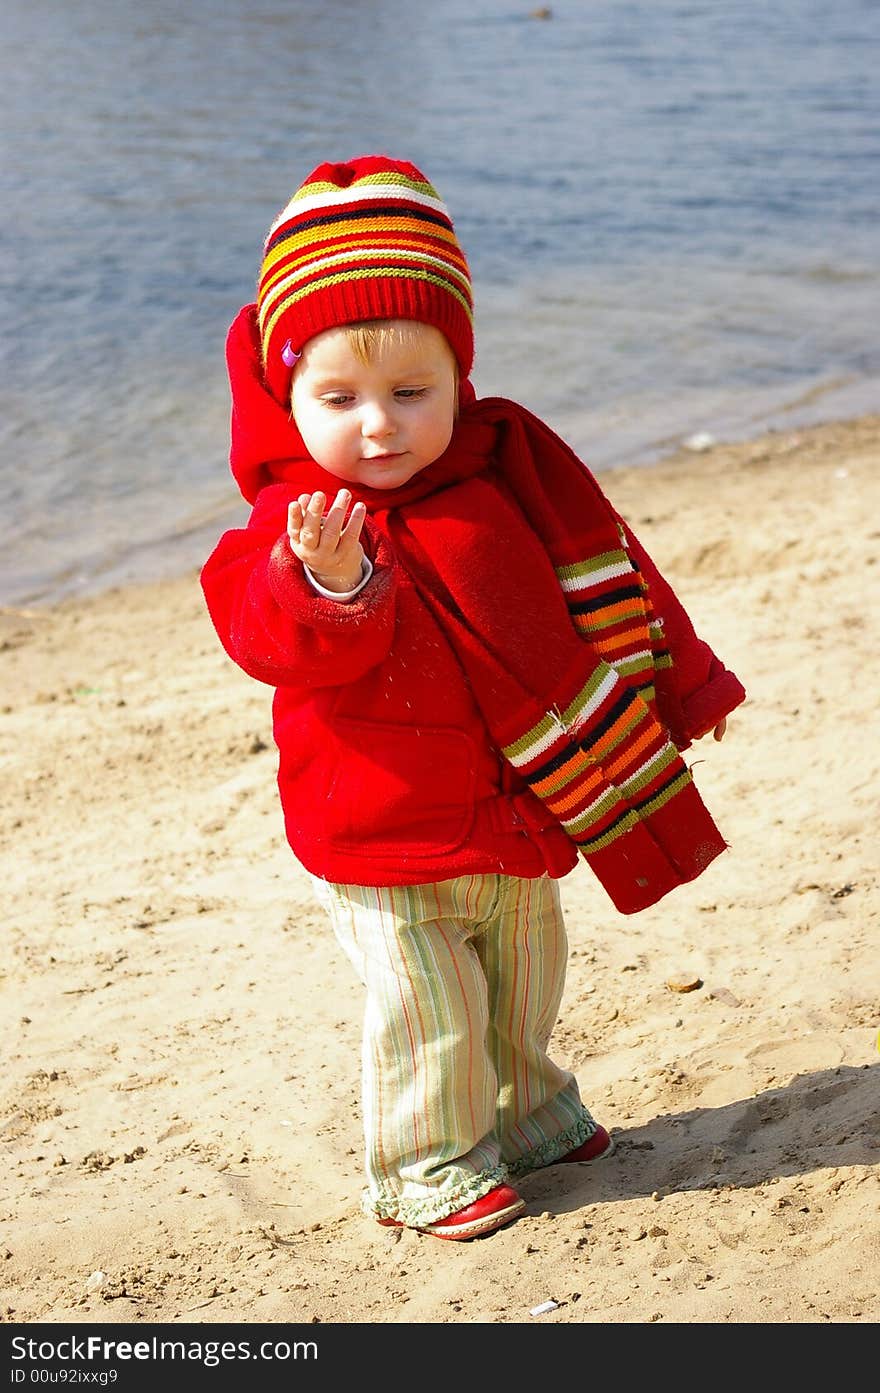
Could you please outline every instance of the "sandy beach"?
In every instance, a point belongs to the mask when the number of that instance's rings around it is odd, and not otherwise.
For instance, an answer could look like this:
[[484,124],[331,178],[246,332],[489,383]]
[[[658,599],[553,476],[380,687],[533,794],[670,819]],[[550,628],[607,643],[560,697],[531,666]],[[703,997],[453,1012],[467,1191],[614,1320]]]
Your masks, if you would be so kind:
[[344,1323],[866,1323],[880,1318],[880,1133],[877,651],[880,646],[880,415],[681,453],[655,466],[604,472],[603,485],[681,594],[698,628],[749,691],[721,746],[705,740],[686,755],[730,849],[698,880],[638,917],[619,916],[584,864],[562,882],[571,946],[567,988],[553,1043],[556,1058],[577,1073],[584,1099],[618,1141],[614,1156],[595,1165],[547,1169],[522,1183],[527,1214],[495,1236],[460,1244],[380,1227],[360,1214],[359,989],[283,839],[270,726],[271,691],[246,677],[221,652],[195,576],[0,615],[3,893],[0,1319],[7,1324]]

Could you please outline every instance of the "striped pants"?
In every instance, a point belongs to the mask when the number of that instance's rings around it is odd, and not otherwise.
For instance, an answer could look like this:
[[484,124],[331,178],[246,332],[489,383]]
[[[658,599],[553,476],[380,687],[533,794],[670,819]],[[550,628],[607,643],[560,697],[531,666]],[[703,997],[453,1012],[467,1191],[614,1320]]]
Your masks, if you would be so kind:
[[554,1161],[592,1136],[597,1125],[581,1101],[574,1076],[553,1063],[545,1051],[557,1016],[565,979],[567,942],[557,883],[548,877],[525,880],[502,875],[468,875],[434,884],[381,888],[331,884],[313,876],[313,883],[341,945],[366,989],[362,1054],[362,1097],[367,1185],[363,1201],[365,1213],[415,1226],[448,1216],[503,1183]]

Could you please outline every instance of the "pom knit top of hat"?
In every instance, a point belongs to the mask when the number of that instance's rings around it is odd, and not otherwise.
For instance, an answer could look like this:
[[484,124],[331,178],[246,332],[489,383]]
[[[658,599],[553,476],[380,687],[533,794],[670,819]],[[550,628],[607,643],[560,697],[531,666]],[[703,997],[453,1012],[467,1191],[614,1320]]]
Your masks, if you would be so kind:
[[[305,868],[328,880],[369,885],[420,883],[474,871],[562,875],[583,855],[621,913],[635,913],[701,872],[726,846],[679,753],[744,699],[744,688],[695,634],[684,609],[587,468],[558,436],[523,407],[502,397],[478,400],[467,377],[473,357],[472,299],[466,262],[443,202],[415,166],[373,156],[317,168],[288,203],[267,237],[256,305],[243,307],[229,331],[227,357],[233,401],[231,466],[242,493],[254,507],[247,528],[226,532],[203,569],[202,583],[212,620],[228,653],[246,672],[276,687],[275,733],[280,752],[279,782],[289,842]],[[374,575],[349,605],[315,594],[287,541],[286,507],[304,491],[334,494],[339,482],[310,457],[289,411],[291,363],[313,335],[346,323],[394,317],[432,324],[446,335],[460,367],[459,410],[448,449],[398,489],[348,488],[368,509],[361,540]]]
[[278,401],[286,402],[290,393],[291,355],[299,354],[308,339],[326,329],[357,321],[408,319],[431,324],[444,333],[455,354],[462,379],[469,377],[473,359],[473,305],[469,270],[447,210],[433,186],[413,164],[370,155],[343,164],[323,163],[298,188],[273,224],[266,239],[257,292],[258,317],[266,382]]

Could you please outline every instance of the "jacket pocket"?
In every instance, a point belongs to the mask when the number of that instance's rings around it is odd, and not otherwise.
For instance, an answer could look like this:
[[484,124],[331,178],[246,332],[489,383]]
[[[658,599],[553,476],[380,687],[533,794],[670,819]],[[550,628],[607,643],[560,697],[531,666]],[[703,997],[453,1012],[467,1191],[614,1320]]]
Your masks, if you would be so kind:
[[324,753],[331,761],[324,784],[324,808],[316,814],[324,821],[327,840],[338,849],[385,857],[398,853],[430,855],[452,851],[463,843],[471,828],[475,811],[476,751],[470,738],[458,729],[383,723],[336,715]]

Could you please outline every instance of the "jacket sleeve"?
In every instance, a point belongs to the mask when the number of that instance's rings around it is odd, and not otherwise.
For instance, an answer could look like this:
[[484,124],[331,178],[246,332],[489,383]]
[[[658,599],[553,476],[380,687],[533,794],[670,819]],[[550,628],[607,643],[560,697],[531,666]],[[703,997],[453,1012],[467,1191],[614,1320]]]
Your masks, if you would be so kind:
[[647,584],[656,618],[660,620],[673,663],[671,686],[658,685],[657,696],[658,711],[679,749],[686,749],[693,740],[708,732],[746,698],[745,689],[734,673],[727,669],[705,641],[699,638],[687,613],[672,589],[624,519],[618,518],[626,536],[629,551]]
[[374,566],[372,578],[352,601],[344,604],[321,595],[307,582],[302,565],[289,548],[286,525],[290,489],[283,485],[271,485],[260,491],[247,526],[225,532],[202,569],[200,580],[209,613],[225,651],[248,675],[273,686],[337,686],[357,680],[387,656],[393,638],[396,612],[397,570],[386,540],[366,521],[361,540]]

